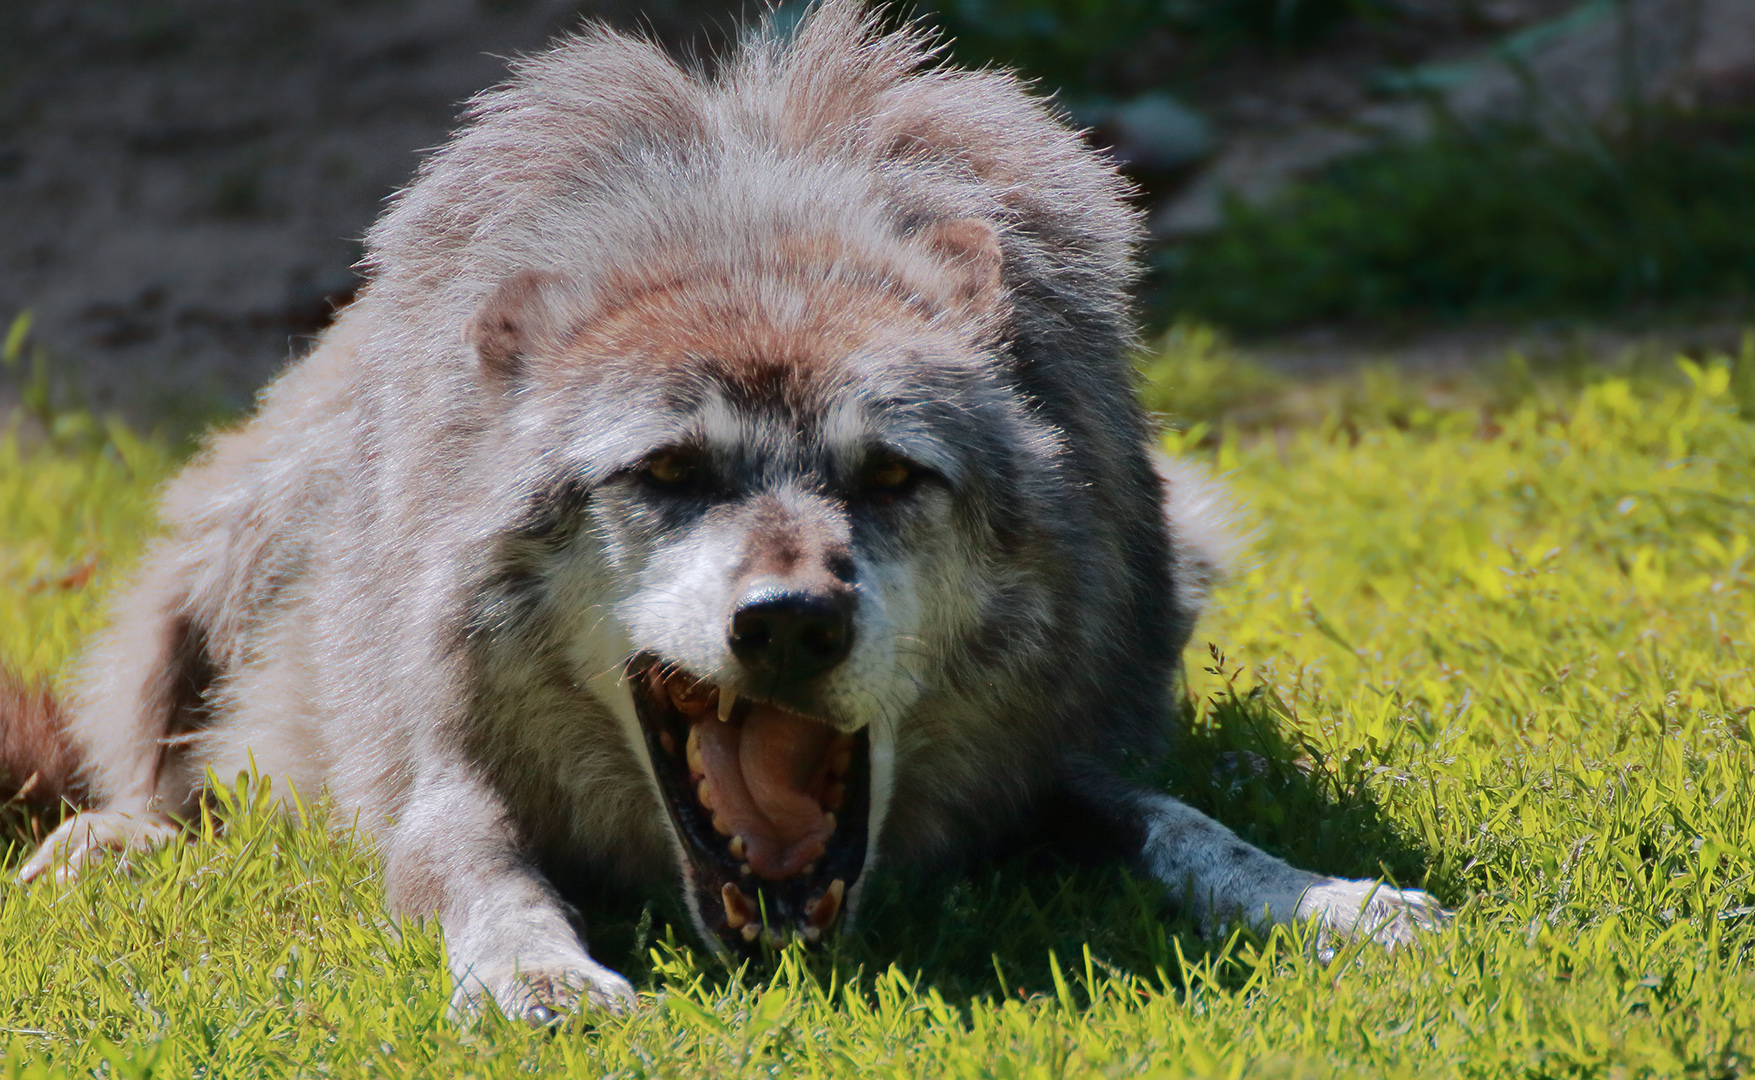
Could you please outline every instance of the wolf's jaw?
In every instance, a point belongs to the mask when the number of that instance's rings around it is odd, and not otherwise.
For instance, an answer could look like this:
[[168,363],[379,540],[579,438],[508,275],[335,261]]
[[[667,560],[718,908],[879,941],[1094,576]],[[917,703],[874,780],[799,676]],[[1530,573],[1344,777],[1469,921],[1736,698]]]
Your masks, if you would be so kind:
[[846,900],[843,927],[851,927],[856,919],[860,902],[878,857],[881,834],[888,816],[894,786],[897,742],[894,719],[885,718],[870,725],[865,729],[869,775],[867,816],[864,861],[859,875],[853,883]]
[[627,665],[625,683],[637,718],[641,744],[675,838],[690,910],[705,938],[735,945],[797,937],[814,942],[837,923],[858,893],[871,848],[872,762],[870,734],[848,733],[820,719],[751,699],[694,678],[646,653]]

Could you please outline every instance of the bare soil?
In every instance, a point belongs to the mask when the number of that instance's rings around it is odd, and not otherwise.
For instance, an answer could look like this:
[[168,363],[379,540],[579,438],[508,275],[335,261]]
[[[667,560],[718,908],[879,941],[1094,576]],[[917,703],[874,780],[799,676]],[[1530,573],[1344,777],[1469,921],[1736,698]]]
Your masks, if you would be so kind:
[[[737,20],[730,0],[249,0],[8,0],[0,5],[0,331],[15,313],[30,310],[63,398],[179,428],[240,410],[353,293],[360,238],[388,196],[411,177],[422,151],[443,142],[467,98],[504,78],[510,56],[538,49],[588,16],[647,31],[679,53],[710,57]],[[1145,65],[1172,82],[1213,122],[1219,144],[1202,169],[1142,180],[1155,227],[1170,237],[1212,220],[1221,190],[1264,191],[1406,123],[1419,107],[1384,97],[1384,73],[1477,71],[1450,93],[1460,102],[1505,80],[1490,58],[1518,35],[1563,22],[1589,0],[1401,0],[1395,20],[1352,24],[1319,48],[1298,55],[1242,50],[1213,65]],[[1570,349],[1593,333],[1612,342],[1730,342],[1735,318],[1701,324],[1588,332],[1575,327],[1329,328],[1251,346],[1273,365],[1315,373],[1384,359],[1450,366],[1482,351]],[[1740,32],[1686,34],[1657,60],[1713,74],[1717,85],[1755,84],[1755,6],[1748,0],[1626,0],[1643,18]],[[1616,40],[1599,19],[1529,60],[1563,95],[1601,76],[1608,64],[1588,61]],[[16,388],[0,372],[0,417]]]
[[[389,194],[411,177],[422,150],[443,142],[465,99],[505,77],[508,59],[578,24],[582,8],[572,0],[11,0],[0,6],[0,322],[29,309],[64,394],[75,391],[99,411],[120,410],[140,418],[194,419],[237,410],[321,328],[354,288],[359,240]],[[680,51],[706,49],[731,20],[725,2],[601,0],[584,13],[655,34]]]

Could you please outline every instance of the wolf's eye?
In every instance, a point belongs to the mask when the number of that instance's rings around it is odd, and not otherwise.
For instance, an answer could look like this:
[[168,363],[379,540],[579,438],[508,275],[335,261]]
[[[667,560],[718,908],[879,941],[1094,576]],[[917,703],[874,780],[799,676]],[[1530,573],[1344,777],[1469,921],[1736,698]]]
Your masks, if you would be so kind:
[[647,479],[661,487],[680,487],[693,483],[698,475],[698,464],[693,456],[679,451],[661,451],[646,459],[641,472]]
[[880,490],[896,490],[906,486],[914,477],[913,471],[907,462],[895,459],[889,459],[873,465],[865,474],[865,482],[869,487]]
[[916,487],[922,476],[920,469],[908,460],[884,453],[869,460],[859,475],[858,484],[860,494],[866,498],[879,502],[888,502],[906,495]]

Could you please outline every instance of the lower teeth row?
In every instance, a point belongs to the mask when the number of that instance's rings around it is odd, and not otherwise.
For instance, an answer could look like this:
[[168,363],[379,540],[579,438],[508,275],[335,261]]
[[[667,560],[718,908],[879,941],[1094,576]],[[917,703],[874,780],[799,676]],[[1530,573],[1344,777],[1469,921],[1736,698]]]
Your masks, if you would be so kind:
[[[824,892],[805,904],[805,923],[799,933],[808,941],[816,941],[838,916],[845,896],[845,880],[838,878],[833,880]],[[753,941],[764,929],[758,925],[756,904],[735,884],[728,882],[721,887],[721,898],[728,928],[739,931],[745,941]]]

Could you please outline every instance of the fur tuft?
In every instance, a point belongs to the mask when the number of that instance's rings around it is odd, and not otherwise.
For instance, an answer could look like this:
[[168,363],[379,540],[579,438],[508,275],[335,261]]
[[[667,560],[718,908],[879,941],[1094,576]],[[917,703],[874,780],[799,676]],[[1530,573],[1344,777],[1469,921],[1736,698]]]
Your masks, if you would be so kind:
[[1152,461],[1164,488],[1163,509],[1173,544],[1173,579],[1175,583],[1177,618],[1185,640],[1191,634],[1215,587],[1233,573],[1249,547],[1248,539],[1239,526],[1237,506],[1224,485],[1199,463],[1154,452]]
[[53,807],[65,801],[82,805],[86,794],[78,778],[79,758],[66,732],[62,707],[45,683],[27,681],[8,667],[0,666],[0,802],[17,802],[36,807]]

